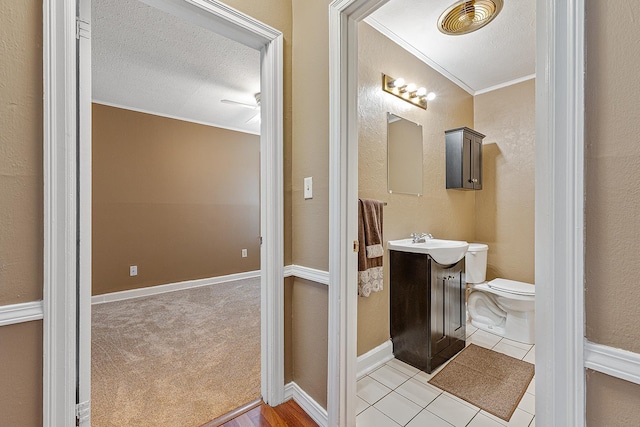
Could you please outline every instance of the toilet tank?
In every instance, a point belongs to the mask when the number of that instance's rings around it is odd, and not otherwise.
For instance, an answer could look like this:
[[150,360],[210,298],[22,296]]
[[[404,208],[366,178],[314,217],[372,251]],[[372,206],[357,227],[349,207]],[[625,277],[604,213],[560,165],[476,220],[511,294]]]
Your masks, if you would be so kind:
[[486,272],[487,262],[488,244],[471,243],[465,256],[465,263],[466,267],[465,274],[467,283],[483,283],[486,279]]

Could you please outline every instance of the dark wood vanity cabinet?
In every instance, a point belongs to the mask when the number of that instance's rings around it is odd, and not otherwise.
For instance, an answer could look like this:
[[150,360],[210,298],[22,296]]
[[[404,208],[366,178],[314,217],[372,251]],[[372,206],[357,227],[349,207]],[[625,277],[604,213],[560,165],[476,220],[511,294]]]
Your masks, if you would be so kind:
[[390,255],[390,298],[391,336],[394,354],[397,359],[429,373],[456,354],[465,347],[466,325],[464,259],[453,265],[444,266],[437,263],[428,255],[391,250]]
[[477,190],[482,190],[482,143],[485,135],[466,127],[459,128],[445,131],[446,153],[446,189],[452,189]]

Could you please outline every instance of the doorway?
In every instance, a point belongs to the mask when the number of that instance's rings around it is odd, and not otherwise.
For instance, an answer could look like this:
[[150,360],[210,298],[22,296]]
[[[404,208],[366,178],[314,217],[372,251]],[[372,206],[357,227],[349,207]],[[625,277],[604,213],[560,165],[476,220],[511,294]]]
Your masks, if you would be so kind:
[[260,92],[260,52],[196,26],[136,0],[92,0],[92,214],[91,417],[93,426],[118,425],[158,426],[203,424],[260,397],[260,328],[259,159],[259,105],[253,95]]
[[[49,249],[44,268],[52,272],[45,282],[44,301],[47,318],[44,335],[45,349],[45,383],[43,392],[45,425],[69,425],[77,420],[83,426],[90,422],[90,366],[91,244],[91,5],[89,0],[64,0],[45,8],[45,100],[45,127],[50,130],[45,137],[45,207],[51,214],[45,216],[45,229],[50,230],[44,243]],[[258,21],[222,4],[196,4],[181,0],[149,0],[148,4],[182,19],[194,26],[202,27],[259,51],[261,72],[260,203],[260,225],[262,244],[260,252],[261,394],[266,403],[276,405],[283,401],[284,387],[282,338],[283,334],[283,275],[282,113],[282,34]],[[64,81],[76,85],[61,85],[52,75],[63,76]],[[54,250],[63,247],[68,250]]]
[[[583,42],[584,4],[559,5],[552,1],[538,0],[536,69],[539,80],[536,89],[536,239],[536,306],[545,307],[549,315],[537,321],[536,346],[536,363],[544,368],[537,380],[536,414],[541,424],[583,425],[584,416],[584,367],[582,349],[584,343],[582,234],[583,176],[582,170],[583,148]],[[356,258],[350,249],[357,236],[357,105],[357,23],[386,2],[374,0],[335,1],[330,7],[330,68],[331,110],[330,237],[330,274],[332,283],[339,283],[329,295],[330,315],[329,336],[340,337],[330,341],[329,384],[329,425],[355,425],[355,357],[357,297],[353,286],[346,286],[355,280]],[[567,403],[562,408],[556,401]],[[562,45],[561,40],[571,41]]]
[[[126,213],[128,203],[118,205],[125,210],[112,216],[107,222],[101,220],[110,203],[102,204],[103,196],[114,190],[122,194],[144,182],[143,199],[166,200],[158,204],[152,203],[135,228],[124,233],[132,237],[139,233],[150,245],[147,251],[141,247],[138,256],[155,280],[135,280],[144,274],[144,266],[133,265],[128,281],[150,286],[117,288],[115,294],[109,292],[100,298],[128,298],[129,294],[152,293],[161,285],[165,288],[192,284],[199,288],[205,281],[220,282],[236,279],[234,286],[244,289],[229,293],[230,286],[210,285],[219,289],[209,296],[212,302],[218,297],[230,304],[236,299],[237,311],[242,312],[241,299],[236,294],[245,293],[252,317],[239,324],[255,324],[255,317],[260,318],[260,293],[267,292],[265,284],[236,282],[247,275],[232,273],[247,270],[241,264],[254,265],[247,273],[263,277],[261,261],[267,256],[261,256],[258,223],[261,196],[254,191],[259,188],[260,138],[226,129],[206,127],[208,117],[227,127],[251,131],[260,128],[260,121],[255,119],[260,110],[260,69],[260,53],[254,49],[218,36],[209,28],[194,25],[180,16],[161,10],[162,3],[154,2],[147,4],[135,2],[112,4],[106,2],[92,5],[95,36],[92,41],[93,75],[97,77],[92,83],[93,144],[92,187],[95,192],[91,195],[95,209],[92,216],[92,288],[99,293],[104,292],[103,273],[116,269],[103,264],[127,251],[127,245],[140,246],[127,236],[118,245],[122,248],[104,251],[103,245],[129,226],[113,224],[122,213],[126,223],[136,223],[136,213]],[[261,396],[260,391],[256,397],[255,375],[260,376],[259,361],[256,373],[255,361],[262,358],[252,350],[246,352],[253,355],[254,361],[245,365],[248,383],[233,379],[234,362],[224,358],[233,351],[221,349],[217,363],[207,363],[207,347],[212,360],[217,350],[210,337],[218,335],[217,343],[220,347],[231,331],[224,332],[224,323],[216,320],[218,314],[199,304],[186,310],[195,322],[184,322],[184,333],[197,336],[198,331],[192,327],[208,318],[209,322],[200,326],[214,329],[200,339],[188,340],[181,344],[176,342],[180,328],[171,333],[169,327],[161,324],[163,315],[152,309],[135,327],[129,315],[119,316],[113,312],[129,306],[129,313],[137,315],[160,303],[166,315],[176,316],[185,310],[184,303],[203,298],[184,294],[201,294],[205,289],[183,289],[178,294],[145,296],[146,308],[130,301],[96,306],[92,318],[97,323],[91,334],[97,352],[92,364],[92,373],[97,375],[92,384],[95,415],[103,418],[114,411],[105,409],[105,402],[112,399],[118,408],[118,398],[106,399],[115,389],[122,393],[134,393],[145,389],[146,398],[133,406],[142,407],[152,402],[158,404],[172,395],[176,402],[191,401],[199,410],[189,409],[189,404],[182,409],[183,421],[206,422]],[[198,388],[195,381],[188,387],[180,386],[188,378],[178,372],[174,376],[168,373],[183,363],[180,354],[189,353],[194,376],[209,376],[212,384],[225,384],[219,376],[228,377],[231,382],[254,391],[245,393],[217,390],[214,386],[203,386],[200,393],[190,396]],[[224,80],[224,63],[208,53],[216,50],[234,53],[241,61],[230,65],[231,73],[244,73],[244,83]],[[239,98],[241,90],[229,91],[229,87],[242,88],[255,98],[255,109],[244,115],[236,125],[227,125],[235,119],[233,107],[251,105],[249,99]],[[125,142],[119,152],[139,159],[128,167],[119,160],[117,164],[103,165],[103,159],[119,157],[118,153],[106,154],[102,149],[119,145],[116,141]],[[110,171],[120,170],[119,179],[137,169],[143,176],[130,177],[129,184],[119,185],[116,180],[104,186],[105,178],[111,182]],[[158,424],[174,419],[180,411],[176,403],[173,409],[155,412]],[[256,329],[250,328],[242,332],[244,340],[261,340],[259,321]],[[138,384],[132,379],[114,377],[113,371],[130,370],[139,373]],[[253,172],[245,170],[242,176],[233,177],[227,172],[235,164],[236,171],[250,165]],[[152,335],[160,341],[150,346],[143,338],[149,336],[149,328],[163,333]],[[198,238],[199,231],[191,228],[196,224],[206,227],[209,238]],[[119,136],[100,143],[109,129],[118,129]],[[156,368],[167,373],[169,377],[153,377],[155,369],[149,370],[148,364],[156,364]],[[114,329],[124,329],[130,338],[139,335],[140,339],[123,340],[118,332],[108,331]],[[122,359],[127,354],[138,362],[113,365],[112,361]],[[135,420],[137,408],[128,414],[126,408],[121,415],[123,420]],[[229,102],[212,105],[205,102],[216,97]],[[209,206],[202,202],[209,197],[222,198]],[[173,211],[182,205],[185,212],[163,212],[167,206]],[[242,252],[229,250],[242,240]],[[176,42],[166,42],[154,45],[154,40],[169,40],[176,38]],[[207,67],[213,67],[217,76],[206,74]],[[210,57],[200,62],[188,56]],[[148,203],[132,200],[133,204],[142,207]],[[236,352],[245,347],[239,338]],[[172,221],[157,218],[168,215],[176,219]],[[200,350],[187,344],[201,343]],[[155,81],[163,82],[161,87],[153,88]],[[159,227],[147,227],[159,219]],[[172,239],[170,230],[175,230],[177,240]],[[146,140],[149,146],[145,148],[138,144]],[[124,10],[128,17],[116,18]],[[128,122],[133,127],[122,133]],[[219,306],[216,312],[224,311],[227,307]],[[110,345],[114,340],[120,340],[118,346]],[[147,164],[146,158],[159,160]],[[152,84],[145,90],[145,85],[150,79]],[[110,125],[108,117],[117,118]],[[169,92],[164,100],[160,93]],[[80,127],[84,124],[81,110]],[[176,135],[166,140],[163,135]],[[180,38],[187,43],[180,47]],[[258,293],[250,292],[257,285]],[[80,321],[81,329],[88,322]],[[137,135],[127,142],[129,135]],[[215,165],[216,158],[223,163]],[[126,88],[128,79],[132,86]],[[238,257],[228,257],[232,252]],[[247,350],[254,346],[247,343]],[[130,50],[126,43],[134,45]],[[162,171],[156,177],[154,171]]]

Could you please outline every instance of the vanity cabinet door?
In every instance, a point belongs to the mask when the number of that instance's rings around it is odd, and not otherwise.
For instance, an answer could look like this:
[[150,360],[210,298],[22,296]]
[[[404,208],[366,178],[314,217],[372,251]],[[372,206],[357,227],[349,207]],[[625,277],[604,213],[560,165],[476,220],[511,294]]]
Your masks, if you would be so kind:
[[449,311],[448,316],[449,322],[449,334],[452,339],[466,339],[466,316],[465,293],[465,281],[464,272],[461,262],[447,271],[448,299],[448,305]]
[[[447,268],[431,260],[431,323],[430,335],[431,341],[431,356],[441,356],[448,360],[450,353],[455,354],[456,350],[452,353],[452,346],[466,339],[466,312],[464,288],[464,272],[463,261]],[[438,361],[442,357],[437,357]]]
[[427,255],[401,252],[390,251],[390,330],[394,354],[396,358],[420,369],[430,369],[429,362],[430,358],[429,349],[430,294],[429,290],[430,266]]
[[449,280],[448,270],[446,270],[436,263],[431,260],[431,308],[430,306],[431,318],[430,336],[431,342],[431,355],[437,354],[450,345],[449,326],[448,318],[449,318],[447,301],[450,299]]
[[429,373],[464,348],[465,340],[464,267],[464,259],[452,266],[444,266],[437,263],[427,254],[400,252],[391,250],[390,255],[390,330],[394,354],[397,359]]

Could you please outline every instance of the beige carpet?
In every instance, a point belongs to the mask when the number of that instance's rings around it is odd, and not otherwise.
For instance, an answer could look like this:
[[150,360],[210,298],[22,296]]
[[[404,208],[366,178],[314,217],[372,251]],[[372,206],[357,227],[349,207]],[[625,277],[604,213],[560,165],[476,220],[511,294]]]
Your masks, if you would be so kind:
[[482,347],[471,344],[462,351],[428,382],[506,421],[510,419],[534,375],[534,365]]
[[93,305],[92,311],[92,426],[181,427],[199,426],[241,405],[260,397],[260,279],[249,279],[124,301]]

